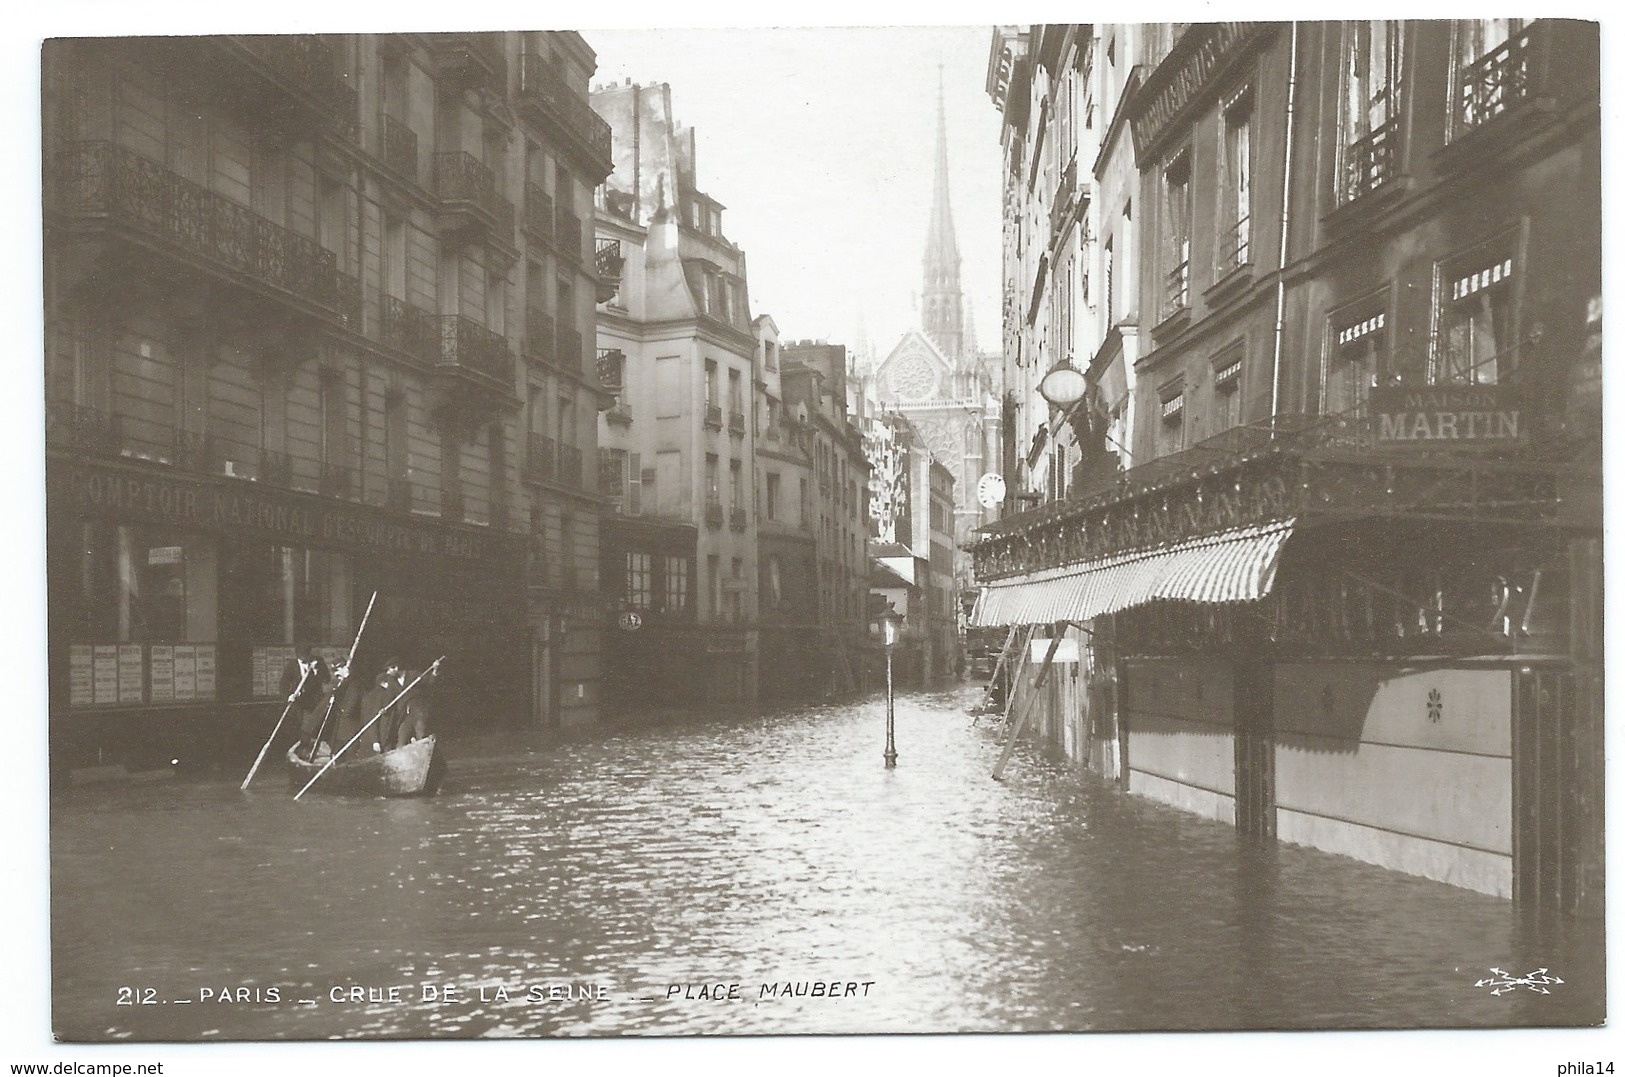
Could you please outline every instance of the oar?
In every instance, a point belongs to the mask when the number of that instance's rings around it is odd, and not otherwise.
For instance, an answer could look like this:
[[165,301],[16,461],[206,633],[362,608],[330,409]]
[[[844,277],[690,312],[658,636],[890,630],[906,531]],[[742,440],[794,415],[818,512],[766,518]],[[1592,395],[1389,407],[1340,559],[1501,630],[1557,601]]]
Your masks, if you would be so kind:
[[[333,694],[329,698],[322,720],[312,740],[306,760],[313,759],[330,718],[339,687],[335,687]],[[378,594],[374,590],[359,627],[344,665],[347,672],[355,657],[358,646]]]
[[347,743],[331,756],[327,762],[295,796],[295,801],[303,796],[338,760],[351,747],[392,707],[402,699],[426,676],[435,671],[446,656],[443,655],[422,672],[395,697],[375,714]]
[[309,667],[300,661],[301,674],[299,682],[289,699],[270,736],[258,755],[239,790],[246,790],[252,781],[266,754],[291,710],[294,700],[299,694],[309,674]]

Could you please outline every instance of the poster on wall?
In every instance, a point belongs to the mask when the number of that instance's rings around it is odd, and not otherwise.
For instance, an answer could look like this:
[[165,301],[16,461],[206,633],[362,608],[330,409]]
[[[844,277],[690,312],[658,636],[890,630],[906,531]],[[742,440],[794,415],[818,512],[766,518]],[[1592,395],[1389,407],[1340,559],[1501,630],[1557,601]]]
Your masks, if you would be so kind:
[[213,700],[215,692],[215,647],[210,644],[195,645],[195,697],[200,700]]
[[170,645],[154,645],[150,648],[149,671],[149,698],[152,703],[172,702],[175,698],[174,667],[174,647]]
[[191,701],[196,698],[196,648],[192,645],[183,644],[174,646],[174,700],[182,702]]
[[267,688],[268,647],[255,647],[252,652],[251,661],[251,692],[254,697],[261,698],[270,694]]
[[93,702],[98,705],[116,704],[118,700],[118,648],[113,645],[99,645],[94,648],[93,671],[94,695]]
[[123,704],[139,704],[143,702],[145,677],[143,646],[139,644],[121,644],[118,648],[117,667],[118,689],[118,703]]
[[72,645],[69,649],[69,706],[88,706],[94,704],[94,682],[93,649],[90,645]]

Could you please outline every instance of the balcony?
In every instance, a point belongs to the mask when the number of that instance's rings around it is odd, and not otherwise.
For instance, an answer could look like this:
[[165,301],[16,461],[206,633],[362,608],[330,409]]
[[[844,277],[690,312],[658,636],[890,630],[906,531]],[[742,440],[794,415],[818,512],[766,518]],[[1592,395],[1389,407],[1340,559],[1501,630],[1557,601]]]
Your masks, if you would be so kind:
[[597,275],[596,299],[598,303],[605,303],[612,299],[620,288],[625,259],[622,253],[622,245],[620,239],[598,238],[596,247],[595,264]]
[[433,155],[434,194],[440,204],[437,222],[443,238],[458,242],[484,237],[511,250],[515,225],[514,208],[499,192],[495,175],[491,168],[466,151],[437,153]]
[[723,428],[722,408],[719,405],[707,404],[705,410],[705,425],[713,429],[720,430]]
[[597,379],[603,392],[617,397],[624,389],[625,354],[618,348],[598,348],[597,352],[596,369]]
[[381,338],[383,343],[404,352],[425,363],[437,363],[441,353],[440,332],[436,317],[398,298],[386,295],[381,300]]
[[567,487],[579,489],[585,488],[586,484],[583,468],[584,462],[584,455],[580,447],[561,443],[558,447],[558,470],[556,482]]
[[416,132],[403,122],[391,116],[385,116],[382,133],[382,160],[385,165],[414,184],[420,182],[418,139]]
[[1164,285],[1163,319],[1168,319],[1189,309],[1190,262],[1187,257],[1166,274]]
[[1219,267],[1221,274],[1250,263],[1250,216],[1243,216],[1222,230],[1219,240]]
[[747,514],[745,509],[736,506],[729,512],[729,530],[736,532],[744,532],[747,528]]
[[522,476],[526,482],[532,483],[557,481],[557,443],[551,438],[531,432],[528,438],[522,463]]
[[718,530],[724,526],[725,514],[723,506],[719,498],[713,495],[708,498],[704,508],[704,514],[706,526],[711,529]]
[[512,356],[504,337],[463,316],[448,315],[439,317],[440,345],[437,367],[441,372],[469,379],[471,383],[512,393],[514,374]]
[[439,84],[460,90],[487,90],[499,98],[507,95],[508,69],[502,33],[438,33],[429,35],[436,66],[436,79]]
[[362,313],[359,281],[338,270],[335,253],[125,148],[102,140],[66,144],[51,160],[50,213],[76,231],[105,233],[189,265],[200,265],[224,281],[243,284],[251,291],[316,312],[345,326],[359,328]]
[[552,126],[562,137],[563,142],[586,168],[595,185],[613,170],[611,126],[595,113],[582,93],[577,93],[550,60],[536,54],[525,54],[522,59],[518,105],[538,121]]
[[53,401],[48,403],[46,413],[46,440],[48,445],[71,449],[90,454],[119,456],[122,448],[121,426],[118,416],[67,401]]
[[163,44],[179,55],[174,69],[203,83],[212,100],[241,116],[288,133],[307,134],[324,125],[352,138],[355,130],[357,96],[354,87],[339,69],[336,49],[320,36],[304,34],[286,35],[228,35],[161,39]]
[[746,430],[746,417],[743,410],[734,409],[729,411],[728,420],[728,428],[731,434],[743,436]]
[[555,351],[556,337],[553,316],[533,310],[527,311],[526,322],[526,335],[522,344],[523,353],[529,360],[551,363],[555,361]]
[[573,372],[585,372],[586,364],[584,358],[582,333],[577,329],[561,327],[557,334],[557,364],[565,370]]
[[1397,122],[1391,121],[1346,147],[1339,202],[1348,203],[1375,191],[1394,176],[1396,163],[1395,143]]
[[553,198],[539,186],[533,183],[527,183],[524,190],[525,196],[524,227],[529,234],[546,243],[552,243],[554,238],[555,212]]
[[582,219],[565,207],[556,207],[554,244],[563,257],[574,263],[582,263]]

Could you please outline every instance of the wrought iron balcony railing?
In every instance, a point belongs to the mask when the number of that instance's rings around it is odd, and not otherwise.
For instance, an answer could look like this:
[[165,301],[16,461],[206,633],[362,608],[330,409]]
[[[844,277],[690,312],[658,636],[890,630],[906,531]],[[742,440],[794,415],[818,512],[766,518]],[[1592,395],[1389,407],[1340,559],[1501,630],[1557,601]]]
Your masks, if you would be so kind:
[[587,369],[583,349],[583,335],[578,329],[567,327],[560,327],[557,332],[557,364],[567,370],[574,371],[583,371]]
[[599,491],[606,496],[620,497],[624,489],[624,468],[625,454],[623,450],[599,449]]
[[355,278],[338,270],[334,252],[127,149],[102,140],[69,143],[52,157],[52,211],[78,222],[97,221],[138,236],[148,244],[162,250],[178,250],[209,265],[234,282],[245,278],[255,285],[315,305],[348,326],[360,328],[360,287]]
[[524,190],[525,196],[525,208],[524,225],[527,231],[542,241],[552,243],[554,236],[555,215],[553,198],[535,183],[527,183]]
[[598,238],[596,248],[595,263],[598,280],[596,293],[597,301],[601,303],[610,301],[620,288],[625,259],[622,252],[622,244],[619,239],[607,238]]
[[438,362],[441,354],[440,328],[436,323],[436,317],[396,297],[386,295],[381,298],[381,341],[426,362]]
[[522,106],[539,112],[573,140],[587,159],[605,176],[613,169],[611,126],[595,113],[583,95],[577,94],[549,59],[534,53],[527,53],[522,57],[519,99]]
[[1484,123],[1531,96],[1531,37],[1534,27],[1530,27],[1500,45],[1460,71],[1455,119],[1459,128],[1469,129]]
[[528,437],[524,459],[524,477],[527,482],[555,482],[557,473],[557,446],[554,439],[532,432]]
[[554,348],[556,344],[554,320],[552,316],[533,308],[527,310],[526,323],[526,333],[522,346],[525,355],[531,359],[546,362],[555,362]]
[[560,205],[556,208],[554,245],[560,249],[561,254],[574,262],[579,263],[582,259],[582,222],[578,216]]
[[712,529],[721,529],[725,521],[725,513],[721,500],[713,494],[707,501],[704,507],[705,524]]
[[557,480],[560,484],[574,488],[581,488],[585,487],[584,462],[584,454],[579,446],[561,443],[558,448],[558,471]]
[[707,404],[705,412],[705,425],[712,428],[719,430],[723,428],[722,408],[718,405]]
[[418,182],[420,177],[419,166],[418,139],[416,132],[404,123],[392,116],[385,116],[382,133],[382,159],[386,165],[414,183]]
[[435,194],[444,207],[457,213],[471,212],[482,217],[498,238],[511,238],[514,227],[514,207],[499,193],[495,175],[491,168],[466,151],[437,153],[433,155]]
[[446,84],[465,89],[487,89],[500,97],[507,93],[508,66],[501,33],[438,33],[429,37],[438,65],[437,74]]
[[1393,177],[1396,164],[1395,144],[1397,125],[1393,120],[1345,147],[1345,158],[1339,202],[1351,202],[1379,188]]
[[597,376],[600,386],[607,392],[618,395],[624,388],[625,355],[620,349],[610,348],[598,348],[597,353]]
[[440,344],[439,365],[443,368],[471,370],[510,387],[514,376],[511,353],[505,338],[464,316],[446,315],[440,317]]

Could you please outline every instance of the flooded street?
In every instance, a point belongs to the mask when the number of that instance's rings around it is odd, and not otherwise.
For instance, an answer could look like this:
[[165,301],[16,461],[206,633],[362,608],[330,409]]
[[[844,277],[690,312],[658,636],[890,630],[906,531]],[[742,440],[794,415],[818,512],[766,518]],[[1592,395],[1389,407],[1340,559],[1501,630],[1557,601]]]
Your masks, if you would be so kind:
[[[896,770],[882,767],[884,700],[635,728],[606,728],[559,740],[451,737],[452,769],[440,796],[423,800],[293,799],[270,767],[245,795],[229,777],[79,787],[52,803],[53,1028],[66,1041],[712,1034],[1583,1025],[1602,1019],[1604,966],[1599,928],[1520,926],[1507,902],[1299,847],[1245,848],[1230,828],[1155,805],[1021,749],[1000,783],[989,778],[1003,741],[999,723],[965,715],[974,689],[898,698]],[[1474,986],[1498,968],[1518,977],[1541,967],[1564,981],[1549,994]]]

